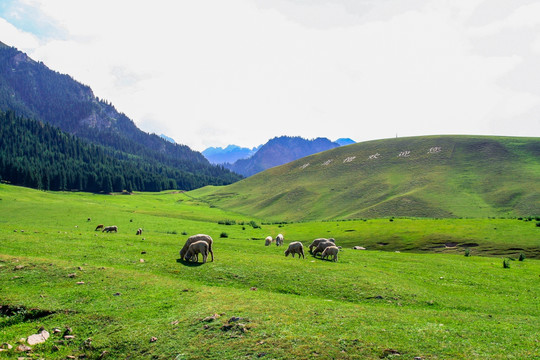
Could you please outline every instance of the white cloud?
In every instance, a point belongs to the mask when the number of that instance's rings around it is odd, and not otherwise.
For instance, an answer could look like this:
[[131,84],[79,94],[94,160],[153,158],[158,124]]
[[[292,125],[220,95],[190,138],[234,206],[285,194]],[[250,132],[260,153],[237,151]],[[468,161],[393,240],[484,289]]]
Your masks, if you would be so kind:
[[[476,53],[474,42],[486,36],[525,23],[528,29],[536,29],[535,6],[516,10],[505,18],[493,20],[476,27],[467,23],[480,6],[490,6],[484,1],[412,1],[408,3],[393,0],[369,1],[336,0],[326,1],[283,0],[279,1],[251,0],[172,2],[163,0],[150,3],[121,1],[28,0],[63,31],[64,37],[38,40],[13,28],[2,40],[22,49],[55,70],[63,72],[92,87],[97,96],[109,100],[145,130],[165,134],[198,150],[211,146],[225,146],[231,142],[250,148],[278,135],[325,136],[330,138],[349,137],[359,140],[405,135],[453,133],[502,134],[509,127],[492,125],[508,122],[540,104],[536,94],[514,88],[505,88],[500,79],[510,76],[516,68],[524,65],[527,53],[501,52],[496,55]],[[535,124],[523,135],[540,134],[540,128]],[[10,25],[0,18],[0,31]],[[535,44],[525,45],[521,49],[535,49]]]
[[28,33],[22,31],[18,29],[10,23],[0,17],[0,33],[2,37],[0,41],[4,42],[7,45],[16,47],[23,51],[28,51],[36,48],[40,45],[38,39],[34,36]]

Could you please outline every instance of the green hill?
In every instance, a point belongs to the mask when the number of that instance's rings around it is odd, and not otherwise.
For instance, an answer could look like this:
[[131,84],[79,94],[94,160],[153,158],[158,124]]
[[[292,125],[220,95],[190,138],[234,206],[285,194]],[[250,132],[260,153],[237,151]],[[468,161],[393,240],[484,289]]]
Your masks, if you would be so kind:
[[234,184],[223,187],[208,187],[194,191],[192,195],[218,207],[277,221],[295,221],[387,217],[437,217],[442,218],[463,217],[513,216],[540,215],[540,138],[469,136],[427,136],[370,141],[337,148],[270,169]]

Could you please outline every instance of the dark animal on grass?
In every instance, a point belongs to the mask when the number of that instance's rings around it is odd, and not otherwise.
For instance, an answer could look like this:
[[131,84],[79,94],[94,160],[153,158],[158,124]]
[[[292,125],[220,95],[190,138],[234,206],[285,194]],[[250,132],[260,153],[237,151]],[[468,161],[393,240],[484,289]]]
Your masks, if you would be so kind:
[[303,245],[302,243],[297,241],[298,242],[294,242],[290,243],[286,251],[285,250],[285,254],[286,258],[290,253],[294,259],[294,254],[298,254],[298,257],[302,256],[302,258],[305,258],[304,253]]
[[103,224],[100,224],[96,227],[95,231],[100,230],[98,229],[103,229],[104,227],[104,225]]
[[310,253],[313,253],[313,248],[316,248],[320,242],[326,242],[331,241],[329,242],[335,243],[335,239],[331,238],[330,239],[322,238],[318,238],[314,240],[313,241],[309,246],[309,249]]
[[116,226],[108,226],[103,228],[102,232],[107,232],[107,233],[111,232],[115,232],[115,234],[118,230],[118,227]]
[[329,241],[321,241],[313,251],[313,256],[315,256],[319,253],[322,253],[327,247],[331,246],[335,246],[335,243],[332,242],[328,240]]
[[143,232],[142,228],[139,228],[136,233],[136,235],[142,235],[142,230]]
[[276,240],[276,246],[280,246],[283,245],[284,239],[283,235],[282,234],[278,234],[276,237],[275,242]]
[[180,251],[180,257],[182,260],[190,260],[189,256],[187,259],[185,258],[186,254],[190,245],[198,241],[205,241],[208,245],[208,250],[211,255],[212,260],[210,261],[214,261],[213,246],[213,240],[209,235],[203,234],[198,234],[192,236],[188,238],[185,244],[181,250]]
[[198,261],[198,254],[202,254],[203,259],[203,263],[206,263],[207,258],[209,249],[209,245],[206,241],[200,240],[202,241],[197,241],[189,245],[188,249],[186,253],[185,257],[191,261],[199,262]]

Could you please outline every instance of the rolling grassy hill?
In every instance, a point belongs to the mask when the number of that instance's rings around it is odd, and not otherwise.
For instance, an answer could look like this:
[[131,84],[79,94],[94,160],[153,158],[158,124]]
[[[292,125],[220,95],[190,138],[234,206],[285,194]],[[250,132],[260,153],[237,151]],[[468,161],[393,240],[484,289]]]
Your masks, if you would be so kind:
[[424,217],[439,218],[504,216],[509,217],[540,214],[540,138],[469,136],[427,136],[381,140],[359,143],[326,151],[263,172],[226,187],[208,187],[197,190],[191,194],[215,206],[267,219],[294,221],[390,217]]
[[[539,246],[535,222],[512,219],[451,219],[439,220],[411,219],[321,222],[265,225],[255,218],[213,207],[182,192],[138,193],[131,195],[106,195],[64,192],[46,192],[0,184],[0,345],[5,343],[0,358],[91,359],[365,359],[529,359],[540,357],[538,329],[540,318],[538,276],[540,272],[539,260],[512,261],[509,269],[503,268],[501,257],[463,256],[463,251],[449,254],[386,252],[375,250],[355,251],[346,245],[358,240],[353,228],[364,238],[379,238],[389,234],[402,234],[410,245],[428,235],[497,242],[509,246]],[[284,247],[264,246],[264,236],[284,233],[286,242],[301,241],[307,246],[315,236],[334,236],[344,248],[337,263],[306,256],[305,260],[283,256]],[[203,265],[178,262],[178,252],[188,235],[203,232],[214,237],[215,261]],[[16,351],[20,340],[38,332],[42,326],[52,337],[28,351]],[[98,223],[119,225],[119,232],[110,234],[93,231]],[[138,227],[144,228],[143,236],[134,235]],[[256,221],[261,227],[248,226],[249,221]],[[224,225],[225,218],[237,225]]]

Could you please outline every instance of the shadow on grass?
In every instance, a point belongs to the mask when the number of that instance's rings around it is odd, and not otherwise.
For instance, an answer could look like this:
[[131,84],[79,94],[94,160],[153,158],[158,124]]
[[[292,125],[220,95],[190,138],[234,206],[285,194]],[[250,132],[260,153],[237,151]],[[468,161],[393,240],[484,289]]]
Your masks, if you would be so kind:
[[196,267],[203,265],[205,264],[201,262],[196,262],[186,261],[182,259],[176,259],[176,262],[185,265],[183,266]]

